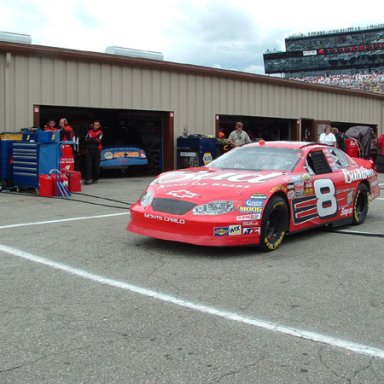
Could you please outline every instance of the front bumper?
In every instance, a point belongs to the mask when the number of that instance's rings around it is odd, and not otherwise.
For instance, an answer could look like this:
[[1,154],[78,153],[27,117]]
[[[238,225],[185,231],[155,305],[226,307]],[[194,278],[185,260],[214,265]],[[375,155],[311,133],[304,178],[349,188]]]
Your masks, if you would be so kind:
[[238,221],[232,215],[214,216],[197,216],[190,214],[180,216],[156,212],[151,210],[145,212],[140,206],[133,206],[131,209],[131,218],[127,228],[131,232],[145,236],[165,240],[204,246],[226,246],[255,245],[259,244],[260,236],[260,227],[252,226],[244,226],[242,222]]

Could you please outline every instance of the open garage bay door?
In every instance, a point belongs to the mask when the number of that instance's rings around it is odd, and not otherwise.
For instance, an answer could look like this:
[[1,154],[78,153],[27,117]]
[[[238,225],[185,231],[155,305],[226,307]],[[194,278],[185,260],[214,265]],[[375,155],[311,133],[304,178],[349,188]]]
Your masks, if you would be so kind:
[[250,116],[221,115],[217,115],[216,120],[216,130],[222,129],[228,139],[229,134],[235,129],[235,125],[237,121],[241,121],[244,125],[244,129],[248,134],[253,142],[262,139],[269,141],[274,140],[298,140],[296,127],[297,125],[296,120]]
[[42,105],[38,106],[34,106],[34,125],[43,128],[49,119],[53,119],[58,123],[60,118],[65,117],[73,128],[76,136],[79,138],[79,154],[81,151],[81,144],[91,124],[95,120],[100,120],[102,124],[104,136],[103,141],[103,146],[116,145],[137,146],[145,150],[148,160],[149,165],[141,170],[144,173],[156,174],[165,170],[169,170],[174,168],[174,158],[173,151],[165,151],[164,148],[169,148],[174,146],[174,140],[173,113],[161,111],[146,111],[115,109],[85,108],[73,107],[49,106]]

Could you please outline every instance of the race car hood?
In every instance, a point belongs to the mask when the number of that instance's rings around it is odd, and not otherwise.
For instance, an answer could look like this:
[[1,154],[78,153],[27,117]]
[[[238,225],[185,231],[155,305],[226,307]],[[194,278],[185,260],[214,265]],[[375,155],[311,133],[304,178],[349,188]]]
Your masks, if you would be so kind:
[[168,198],[185,199],[199,203],[217,199],[234,198],[236,195],[240,200],[244,194],[245,199],[251,193],[259,192],[266,194],[274,187],[286,181],[286,173],[281,171],[245,171],[222,169],[216,169],[204,167],[196,168],[163,173],[150,184],[149,189],[153,196],[157,198]]

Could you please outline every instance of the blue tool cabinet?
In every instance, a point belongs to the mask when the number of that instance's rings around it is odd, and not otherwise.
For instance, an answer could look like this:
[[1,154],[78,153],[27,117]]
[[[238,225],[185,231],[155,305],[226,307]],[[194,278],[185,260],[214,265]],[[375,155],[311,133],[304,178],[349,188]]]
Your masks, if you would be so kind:
[[22,141],[13,143],[13,177],[14,185],[18,187],[38,188],[38,176],[41,174],[48,174],[53,169],[59,169],[59,151],[60,147],[55,143],[43,143]]

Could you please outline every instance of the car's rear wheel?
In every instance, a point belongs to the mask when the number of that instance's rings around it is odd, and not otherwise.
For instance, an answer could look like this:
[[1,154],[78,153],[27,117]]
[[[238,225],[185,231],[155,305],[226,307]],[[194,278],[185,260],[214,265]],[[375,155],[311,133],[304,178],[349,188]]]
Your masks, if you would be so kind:
[[357,191],[354,202],[353,211],[353,224],[356,225],[362,224],[367,216],[369,203],[369,192],[368,187],[364,184],[360,184],[357,190]]
[[260,246],[263,251],[273,251],[279,247],[285,237],[288,226],[288,216],[289,218],[287,203],[281,196],[273,196],[269,201],[263,213],[261,230],[260,235]]

